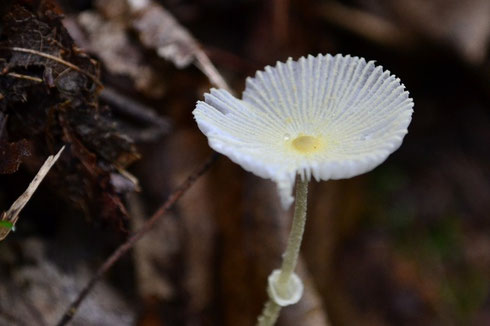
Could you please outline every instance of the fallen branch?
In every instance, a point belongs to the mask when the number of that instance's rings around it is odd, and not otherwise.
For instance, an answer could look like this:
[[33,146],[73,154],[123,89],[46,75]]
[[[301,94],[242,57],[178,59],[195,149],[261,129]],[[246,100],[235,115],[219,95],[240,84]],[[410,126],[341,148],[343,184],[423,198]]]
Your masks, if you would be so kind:
[[58,159],[65,147],[63,146],[55,156],[49,156],[41,167],[37,174],[31,182],[26,190],[11,206],[8,211],[2,213],[0,220],[0,241],[6,238],[10,231],[14,228],[19,216],[20,211],[21,211],[30,199],[44,178]]
[[146,233],[152,229],[155,223],[169,211],[173,206],[187,191],[210,167],[219,156],[217,153],[213,153],[210,157],[193,172],[170,196],[167,200],[145,223],[138,231],[131,236],[112,253],[98,269],[97,271],[85,286],[74,301],[73,301],[65,312],[61,319],[57,324],[59,326],[67,325],[73,318],[77,312],[80,305],[101,278],[115,263],[131,249],[137,241],[143,237]]

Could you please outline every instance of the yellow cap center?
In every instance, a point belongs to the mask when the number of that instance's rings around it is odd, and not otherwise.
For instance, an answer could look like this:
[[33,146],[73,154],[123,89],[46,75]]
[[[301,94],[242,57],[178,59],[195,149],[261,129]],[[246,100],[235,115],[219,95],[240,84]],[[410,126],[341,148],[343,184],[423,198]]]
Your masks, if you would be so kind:
[[321,144],[319,139],[315,137],[309,136],[299,136],[292,141],[292,145],[294,149],[302,153],[309,153],[317,151],[320,147]]

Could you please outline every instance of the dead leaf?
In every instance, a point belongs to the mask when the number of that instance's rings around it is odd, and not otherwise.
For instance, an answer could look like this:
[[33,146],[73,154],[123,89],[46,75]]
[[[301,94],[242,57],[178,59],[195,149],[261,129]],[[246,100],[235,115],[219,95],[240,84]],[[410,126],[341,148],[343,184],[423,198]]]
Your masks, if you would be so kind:
[[220,88],[231,90],[227,84],[201,48],[199,44],[185,28],[166,10],[161,6],[150,0],[127,0],[133,15],[132,26],[137,32],[142,43],[147,47],[155,50],[159,56],[174,63],[179,68],[183,68],[193,63],[205,74],[213,85]]
[[[132,79],[137,90],[148,96],[156,98],[161,97],[165,92],[165,85],[161,77],[149,64],[146,59],[142,48],[137,46],[131,39],[128,30],[129,19],[124,19],[128,14],[123,11],[117,18],[109,19],[105,19],[100,13],[93,11],[86,11],[78,15],[76,20],[87,36],[87,50],[97,55],[101,60],[107,70],[112,74],[116,75],[127,76]],[[112,2],[104,2],[97,7],[112,5]]]
[[31,156],[31,148],[30,144],[25,138],[17,142],[8,143],[6,142],[0,141],[0,174],[10,174],[14,173],[18,170],[21,163],[25,158]]
[[[0,259],[0,279],[0,325],[55,325],[65,306],[78,292],[81,286],[88,281],[92,273],[92,265],[82,259],[73,263],[77,253],[68,246],[60,249],[60,244],[54,241],[50,242],[43,239],[30,237],[18,242],[10,241],[2,244]],[[135,305],[131,304],[124,293],[115,289],[111,282],[103,280],[98,285],[97,289],[91,293],[70,325],[79,326],[96,325],[100,326],[121,325],[133,325],[136,317]],[[70,261],[63,261],[70,265],[69,270],[59,261],[70,257]],[[61,251],[62,258],[52,254]],[[5,311],[10,312],[6,317]]]
[[1,111],[0,113],[0,174],[9,174],[13,173],[17,171],[22,161],[27,157],[31,155],[31,148],[30,144],[27,140],[23,139],[19,141],[10,143],[7,141],[6,128],[7,119]]
[[31,155],[31,147],[29,142],[25,139],[15,142],[7,142],[6,137],[6,125],[7,119],[0,111],[0,174],[9,174],[13,173],[17,171],[22,161],[27,157]]

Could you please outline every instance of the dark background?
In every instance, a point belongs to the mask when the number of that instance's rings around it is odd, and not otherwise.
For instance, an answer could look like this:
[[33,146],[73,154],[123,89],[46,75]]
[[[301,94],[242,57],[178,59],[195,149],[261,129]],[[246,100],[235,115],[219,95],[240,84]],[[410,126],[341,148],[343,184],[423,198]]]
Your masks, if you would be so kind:
[[[372,172],[351,179],[310,184],[309,218],[299,267],[307,289],[300,304],[284,309],[278,325],[490,325],[490,54],[490,2],[483,0],[354,0],[350,1],[248,0],[158,1],[196,40],[237,94],[243,90],[245,78],[266,65],[309,54],[344,53],[372,59],[400,78],[415,102],[413,119],[402,147]],[[55,12],[64,14],[63,23],[69,33],[60,42],[71,42],[97,61],[101,83],[117,95],[86,91],[78,109],[90,119],[92,114],[82,103],[91,103],[109,124],[90,123],[92,136],[83,138],[81,129],[72,128],[103,171],[88,178],[73,143],[57,124],[43,118],[54,106],[60,112],[61,86],[29,89],[24,101],[5,96],[0,107],[2,114],[7,115],[8,143],[27,139],[31,154],[23,158],[18,171],[0,175],[0,211],[6,210],[26,187],[45,158],[65,143],[72,144],[21,214],[16,231],[0,244],[0,325],[50,325],[56,322],[96,269],[118,244],[124,241],[211,152],[190,114],[196,103],[211,86],[207,78],[192,64],[180,67],[158,56],[155,46],[147,45],[124,12],[126,1],[77,1],[58,1]],[[226,158],[221,156],[169,213],[108,274],[84,302],[73,325],[253,325],[266,298],[265,287],[267,274],[279,264],[291,214],[280,211],[274,184],[247,173]],[[50,18],[36,1],[9,1],[2,8],[1,44],[12,44],[13,34],[5,17],[20,5],[54,29],[59,18]],[[121,165],[139,179],[141,191],[108,183]],[[123,111],[130,101],[157,113],[162,121]],[[48,63],[31,63],[18,71],[45,79]],[[14,94],[20,86],[3,72],[0,94]],[[64,113],[57,113],[75,127],[85,115],[70,115],[75,95]],[[177,59],[195,51],[183,41]],[[114,141],[98,141],[105,130],[113,130]],[[35,100],[34,91],[51,102]],[[139,152],[139,160],[126,158]],[[3,58],[12,58],[12,54],[2,52]],[[41,101],[43,110],[34,110]],[[177,33],[171,28],[161,33]],[[31,116],[34,122],[23,124]],[[122,104],[113,99],[123,97]],[[132,145],[125,144],[127,135]]]

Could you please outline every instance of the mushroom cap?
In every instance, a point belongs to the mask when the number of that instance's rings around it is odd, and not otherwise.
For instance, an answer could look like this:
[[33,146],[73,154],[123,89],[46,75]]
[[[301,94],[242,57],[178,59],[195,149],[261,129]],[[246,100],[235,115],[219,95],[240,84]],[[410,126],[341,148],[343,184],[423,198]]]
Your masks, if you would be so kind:
[[253,79],[248,77],[242,99],[238,99],[225,90],[213,89],[205,95],[205,101],[198,101],[193,113],[200,130],[207,136],[210,147],[225,155],[248,171],[276,182],[283,208],[288,208],[293,201],[292,191],[296,175],[308,181],[312,176],[316,181],[349,178],[370,171],[381,163],[400,146],[410,123],[413,110],[413,101],[399,79],[386,70],[363,58],[339,55],[326,55],[302,57],[296,62],[289,58],[286,63],[279,62],[273,67],[268,66],[262,71],[258,71]]

